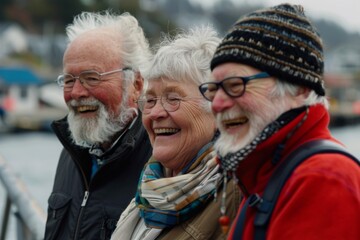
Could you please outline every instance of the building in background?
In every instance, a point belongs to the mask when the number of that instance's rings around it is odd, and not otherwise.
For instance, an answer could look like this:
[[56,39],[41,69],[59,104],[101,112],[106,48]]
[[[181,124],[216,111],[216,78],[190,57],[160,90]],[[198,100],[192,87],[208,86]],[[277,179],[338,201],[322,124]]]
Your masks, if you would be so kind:
[[25,130],[44,130],[49,129],[50,122],[65,116],[67,109],[62,98],[62,90],[53,83],[46,82],[40,78],[30,69],[23,67],[0,67],[0,106],[2,114],[1,121],[0,123],[2,131]]

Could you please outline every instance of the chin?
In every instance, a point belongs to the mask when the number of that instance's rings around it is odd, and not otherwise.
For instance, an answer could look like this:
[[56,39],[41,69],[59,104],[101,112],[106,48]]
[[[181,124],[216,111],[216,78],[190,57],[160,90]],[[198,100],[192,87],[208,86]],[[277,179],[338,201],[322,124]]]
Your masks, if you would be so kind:
[[152,153],[154,158],[158,161],[162,161],[164,159],[169,159],[169,155],[170,157],[168,150],[170,149],[167,147],[163,147],[155,144],[155,146],[153,146],[153,150]]
[[96,142],[96,139],[92,136],[94,132],[98,132],[97,128],[98,124],[96,118],[89,118],[85,119],[77,118],[71,118],[71,114],[70,113],[68,118],[69,126],[69,127],[73,141],[78,145],[84,147],[89,147]]
[[220,156],[224,156],[230,153],[232,153],[236,152],[250,144],[263,129],[265,128],[266,124],[262,122],[261,124],[250,125],[248,131],[244,133],[244,132],[233,133],[231,134],[227,133],[225,130],[220,128],[220,133],[221,133],[214,146],[214,147]]
[[121,129],[121,124],[117,121],[112,119],[111,115],[106,111],[105,107],[101,106],[99,109],[98,115],[90,118],[84,118],[75,114],[73,111],[69,111],[68,118],[69,127],[73,141],[78,145],[84,147],[89,147],[95,144],[99,144],[110,141],[113,136]]
[[252,139],[252,135],[247,134],[246,137],[242,136],[239,136],[239,134],[234,135],[230,135],[225,132],[221,132],[220,136],[217,140],[214,146],[215,149],[220,156],[224,156],[230,153],[232,153],[236,152],[244,147],[250,143]]

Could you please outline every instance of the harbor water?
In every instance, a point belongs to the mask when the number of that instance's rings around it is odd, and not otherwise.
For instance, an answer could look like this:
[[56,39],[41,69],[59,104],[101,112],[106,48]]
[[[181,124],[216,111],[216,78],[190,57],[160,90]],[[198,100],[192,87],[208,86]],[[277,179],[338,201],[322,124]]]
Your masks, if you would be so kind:
[[[17,175],[26,185],[30,193],[39,203],[42,208],[46,211],[47,203],[47,199],[50,193],[52,186],[58,158],[62,147],[55,135],[51,133],[35,132],[27,133],[6,134],[0,135],[0,155],[6,160]],[[336,128],[331,130],[334,136],[345,144],[351,153],[360,158],[360,125],[350,126],[340,128]],[[3,186],[0,183],[0,208],[1,214],[3,213],[5,198],[5,194]],[[6,239],[15,240],[14,233],[11,231]],[[9,226],[11,230],[15,227]]]

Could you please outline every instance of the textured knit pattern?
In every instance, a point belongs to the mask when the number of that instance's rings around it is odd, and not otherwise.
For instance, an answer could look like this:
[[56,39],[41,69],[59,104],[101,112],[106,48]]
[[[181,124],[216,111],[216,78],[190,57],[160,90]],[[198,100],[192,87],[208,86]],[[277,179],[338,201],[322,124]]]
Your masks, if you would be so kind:
[[319,95],[324,96],[325,94],[323,78],[324,64],[322,40],[309,19],[305,16],[303,8],[298,5],[282,4],[273,7],[257,11],[247,15],[237,21],[229,31],[217,49],[211,62],[211,67],[212,71],[217,65],[227,62],[236,62],[252,66],[266,72],[282,81],[286,81],[293,84],[304,86],[314,90]]

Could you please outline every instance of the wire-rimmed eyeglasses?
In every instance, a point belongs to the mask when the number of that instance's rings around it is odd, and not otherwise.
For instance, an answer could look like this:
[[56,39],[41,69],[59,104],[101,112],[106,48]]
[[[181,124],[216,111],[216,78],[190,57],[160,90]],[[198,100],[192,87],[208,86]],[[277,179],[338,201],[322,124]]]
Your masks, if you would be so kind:
[[83,86],[88,89],[89,89],[98,85],[103,81],[105,81],[106,80],[102,80],[102,76],[109,75],[115,73],[129,70],[132,71],[132,69],[130,68],[120,68],[122,69],[118,69],[107,72],[101,73],[92,70],[88,71],[84,71],[79,74],[78,76],[74,76],[71,74],[67,74],[59,75],[57,79],[57,84],[61,87],[63,87],[64,91],[71,91],[76,81],[77,78]]
[[207,82],[200,85],[199,88],[200,92],[206,100],[211,101],[215,98],[216,93],[220,87],[221,87],[228,96],[233,97],[238,97],[242,96],[245,92],[246,88],[246,85],[250,80],[270,77],[269,73],[264,72],[260,72],[260,73],[250,76],[243,77],[239,76],[235,76],[226,78],[219,82]]
[[156,105],[158,100],[160,100],[160,102],[163,108],[168,112],[173,112],[178,110],[182,101],[186,101],[192,99],[204,99],[201,97],[182,97],[175,93],[169,93],[167,94],[162,96],[152,97],[143,97],[139,98],[136,102],[138,103],[138,107],[143,114],[148,114],[150,113],[152,108]]

